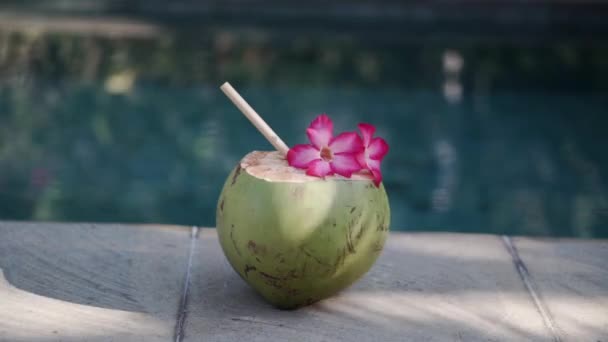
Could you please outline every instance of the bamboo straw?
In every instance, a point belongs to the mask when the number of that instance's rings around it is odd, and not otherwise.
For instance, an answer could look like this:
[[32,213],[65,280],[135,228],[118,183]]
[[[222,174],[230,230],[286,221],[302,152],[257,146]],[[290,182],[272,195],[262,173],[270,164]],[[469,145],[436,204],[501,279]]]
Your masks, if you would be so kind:
[[288,147],[272,129],[260,116],[240,95],[227,81],[220,88],[225,94],[261,133],[281,154],[286,155],[289,149]]

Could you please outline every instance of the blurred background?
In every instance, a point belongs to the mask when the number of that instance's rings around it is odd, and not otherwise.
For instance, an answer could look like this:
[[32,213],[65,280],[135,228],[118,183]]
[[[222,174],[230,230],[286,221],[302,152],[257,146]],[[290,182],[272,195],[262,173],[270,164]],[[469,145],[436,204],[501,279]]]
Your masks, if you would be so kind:
[[305,128],[316,115],[326,111],[334,120],[337,130],[354,130],[359,121],[373,122],[392,148],[382,165],[392,210],[392,230],[454,231],[547,236],[608,237],[608,6],[602,2],[555,0],[521,1],[340,1],[177,0],[117,1],[113,0],[0,1],[0,220],[143,222],[214,226],[216,200],[229,171],[248,151],[272,148],[217,88],[229,80],[290,145],[306,142]]

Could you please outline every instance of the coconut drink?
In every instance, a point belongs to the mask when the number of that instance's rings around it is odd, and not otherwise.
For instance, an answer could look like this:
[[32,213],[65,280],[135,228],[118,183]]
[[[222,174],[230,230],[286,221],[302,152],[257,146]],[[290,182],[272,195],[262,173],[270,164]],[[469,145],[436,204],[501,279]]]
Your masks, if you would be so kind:
[[349,286],[369,270],[381,252],[389,231],[390,213],[387,195],[381,182],[380,161],[389,149],[382,138],[373,138],[374,130],[370,124],[360,124],[361,137],[352,131],[333,136],[333,123],[325,114],[317,117],[306,131],[311,143],[287,148],[269,128],[265,133],[260,127],[266,124],[257,116],[249,117],[253,111],[231,87],[227,90],[225,84],[222,89],[279,151],[269,152],[255,151],[246,155],[236,166],[227,178],[218,201],[216,216],[218,236],[223,252],[236,272],[265,299],[278,308],[291,309],[307,305],[328,297]]

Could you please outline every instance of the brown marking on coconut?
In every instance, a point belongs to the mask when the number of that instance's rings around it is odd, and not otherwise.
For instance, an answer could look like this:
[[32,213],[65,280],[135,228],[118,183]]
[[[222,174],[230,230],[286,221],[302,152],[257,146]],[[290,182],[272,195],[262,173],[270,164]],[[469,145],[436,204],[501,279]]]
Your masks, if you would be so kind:
[[274,276],[262,271],[258,271],[258,274],[265,279],[266,284],[267,284],[275,288],[275,289],[282,290],[284,286],[284,279],[280,277]]
[[385,221],[385,219],[383,216],[379,221],[379,223],[377,227],[376,231],[388,231],[388,227],[389,228]]
[[262,271],[257,272],[262,276],[267,279],[278,281],[279,280],[283,280],[280,277],[274,276]]
[[379,215],[377,215],[378,223],[377,228],[376,226],[376,231],[383,231],[385,230],[384,219],[381,219]]
[[383,249],[383,242],[381,241],[376,241],[372,246],[372,251],[376,253],[378,253],[382,251]]
[[300,247],[300,251],[304,254],[309,258],[314,260],[317,263],[323,266],[330,267],[330,265],[322,261],[311,253],[311,252],[307,250],[303,247]]
[[250,240],[248,243],[247,247],[250,252],[255,255],[259,255],[263,256],[266,255],[267,250],[265,245],[258,244],[254,241]]
[[361,239],[364,233],[368,226],[368,225],[363,224],[359,226],[361,227],[360,228],[355,238],[358,242]]
[[235,250],[239,256],[242,256],[240,249],[239,250],[237,242],[233,234],[234,226],[234,224],[231,224],[230,234],[229,235]]
[[245,265],[244,273],[246,277],[248,277],[248,273],[251,271],[256,271],[257,269],[256,267],[248,264]]
[[[352,237],[354,229],[357,225],[359,228],[359,230],[355,236],[355,242],[359,241],[362,235],[363,226],[364,226],[361,221],[363,216],[363,211],[359,211],[348,223],[348,239],[353,247],[354,249],[353,237]],[[352,214],[352,209],[351,212]]]
[[240,165],[238,165],[234,172],[231,182],[232,187],[236,182],[236,181],[240,174],[242,169]]
[[351,223],[347,226],[346,247],[348,249],[349,253],[353,254],[357,252],[356,251],[353,242],[352,236],[352,232],[353,228]]
[[343,266],[345,261],[346,255],[346,247],[344,247],[338,249],[336,254],[337,256],[333,266],[333,270],[332,274],[338,273],[337,272],[341,265],[342,266]]

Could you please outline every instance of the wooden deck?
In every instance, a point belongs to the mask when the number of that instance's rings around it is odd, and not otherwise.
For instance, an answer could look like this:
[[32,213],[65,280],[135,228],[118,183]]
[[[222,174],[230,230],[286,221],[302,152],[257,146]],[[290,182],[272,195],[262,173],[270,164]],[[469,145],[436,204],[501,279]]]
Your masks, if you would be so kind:
[[0,222],[0,341],[358,341],[608,341],[608,241],[513,238],[488,235],[410,233],[392,233],[381,257],[372,270],[359,282],[335,297],[296,311],[279,311],[264,303],[232,270],[222,254],[214,230],[175,226],[35,223]]

